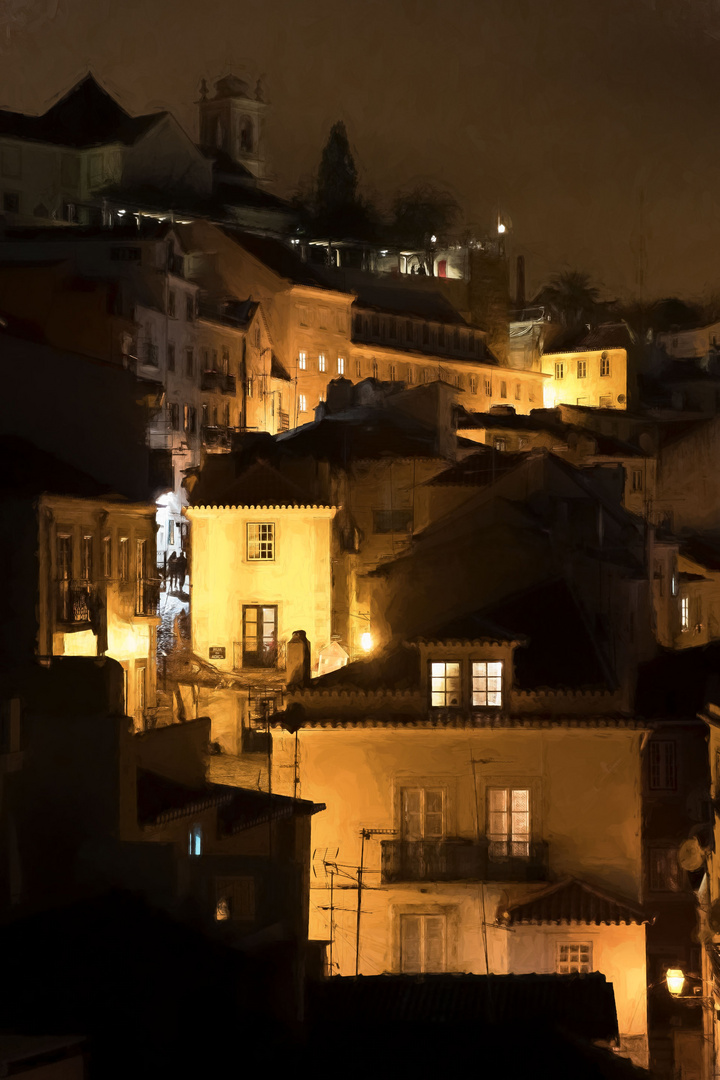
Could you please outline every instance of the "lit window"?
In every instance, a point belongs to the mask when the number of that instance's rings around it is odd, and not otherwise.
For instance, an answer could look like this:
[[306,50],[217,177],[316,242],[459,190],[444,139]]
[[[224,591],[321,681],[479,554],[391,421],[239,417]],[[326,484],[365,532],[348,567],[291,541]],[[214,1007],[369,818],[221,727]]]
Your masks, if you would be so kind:
[[587,363],[585,359],[577,361],[577,378],[586,378],[586,371]]
[[252,561],[274,560],[274,523],[247,523],[247,559]]
[[109,579],[112,575],[112,541],[111,536],[104,537],[102,542],[103,564],[103,576]]
[[129,537],[120,537],[119,542],[119,572],[120,580],[124,582],[129,580]]
[[444,971],[446,966],[446,915],[427,914],[409,915],[400,915],[400,970],[405,973],[438,972]]
[[671,791],[676,789],[677,781],[676,743],[671,740],[652,740],[649,745],[649,786],[651,790],[660,790]]
[[472,704],[476,707],[500,707],[502,703],[502,679],[503,665],[502,661],[487,662],[483,661],[473,661],[472,666]]
[[298,398],[299,405],[298,403],[299,412],[303,413],[307,411],[307,402],[306,395],[300,394]]
[[478,385],[478,381],[476,376],[469,376],[469,389],[472,394],[477,394]]
[[500,384],[500,398],[507,398],[507,383],[503,380]]
[[431,686],[431,707],[458,707],[461,703],[460,662],[431,662],[430,666]]
[[252,921],[255,917],[255,885],[253,877],[239,877],[235,878],[216,878],[216,921]]
[[632,474],[632,491],[637,492],[642,491],[643,487],[643,475],[641,470],[634,470]]
[[492,394],[492,383],[491,379],[485,379],[484,382],[485,395],[491,398]]
[[671,576],[671,595],[675,597],[677,594],[678,589],[677,586],[677,575],[673,572]]
[[508,857],[521,857],[530,855],[530,793],[528,789],[493,788],[488,788],[488,836],[491,856]]
[[324,354],[319,354],[318,359],[318,369],[321,373],[326,371],[326,359]]
[[564,378],[564,362],[555,362],[555,379],[560,380]]
[[189,833],[188,850],[188,854],[191,856],[200,856],[202,853],[202,826],[199,824],[194,824],[190,829]]
[[445,791],[441,788],[407,788],[402,790],[402,839],[411,841],[442,839],[446,834],[445,815]]
[[600,376],[610,376],[610,360],[608,356],[604,353],[601,358],[600,371]]
[[337,364],[337,369],[338,375],[344,375],[345,369],[345,361],[343,357],[338,357]]
[[580,943],[557,943],[556,972],[560,974],[583,973],[590,973],[592,969],[592,944],[587,942]]
[[358,359],[355,364],[356,375],[357,379],[362,377],[362,362]]
[[494,448],[499,451],[506,451],[507,447],[506,440],[503,438],[496,437],[494,441]]
[[82,577],[84,581],[91,581],[93,577],[93,539],[91,535],[84,535],[82,539]]
[[396,381],[396,366],[393,364],[389,364],[388,375],[390,381]]
[[306,370],[307,364],[307,355],[305,351],[300,351],[298,357],[298,368],[301,370]]
[[689,597],[683,596],[681,600],[680,612],[681,616],[681,627],[682,631],[688,631],[690,627],[689,602]]
[[254,667],[277,667],[277,606],[254,606],[243,606],[243,666]]
[[515,389],[515,399],[517,400],[521,400],[521,384],[517,382]]

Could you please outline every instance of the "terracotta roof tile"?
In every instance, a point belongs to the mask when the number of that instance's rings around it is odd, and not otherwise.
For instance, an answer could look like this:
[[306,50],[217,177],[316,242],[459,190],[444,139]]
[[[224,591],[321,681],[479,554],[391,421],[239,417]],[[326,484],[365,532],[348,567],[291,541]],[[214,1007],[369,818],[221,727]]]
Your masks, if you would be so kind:
[[598,924],[640,924],[651,921],[639,905],[608,893],[574,878],[568,879],[529,899],[509,906],[500,916],[505,925],[526,925],[575,923]]

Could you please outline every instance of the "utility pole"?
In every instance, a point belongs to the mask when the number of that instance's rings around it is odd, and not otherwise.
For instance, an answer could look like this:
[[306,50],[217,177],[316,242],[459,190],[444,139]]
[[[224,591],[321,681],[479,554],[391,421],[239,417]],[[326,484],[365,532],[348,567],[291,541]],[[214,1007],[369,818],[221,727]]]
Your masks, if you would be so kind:
[[396,830],[386,829],[367,829],[363,828],[361,831],[361,858],[357,873],[357,903],[356,926],[356,954],[355,975],[359,975],[360,939],[360,933],[362,906],[362,897],[364,862],[364,848],[366,839],[370,839],[378,835],[395,835]]

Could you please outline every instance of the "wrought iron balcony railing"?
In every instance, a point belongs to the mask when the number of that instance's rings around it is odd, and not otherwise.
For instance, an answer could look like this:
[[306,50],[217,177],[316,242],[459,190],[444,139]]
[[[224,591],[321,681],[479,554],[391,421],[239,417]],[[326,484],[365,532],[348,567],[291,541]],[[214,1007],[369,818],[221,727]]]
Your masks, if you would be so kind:
[[85,580],[60,579],[57,583],[57,620],[63,623],[77,625],[90,623],[94,614],[96,597],[96,587],[92,582]]
[[204,446],[211,449],[230,449],[232,444],[232,436],[231,429],[226,427],[202,426],[202,441]]
[[202,371],[201,378],[201,391],[215,391],[230,395],[236,395],[236,376],[213,370]]
[[548,871],[547,844],[541,841],[527,844],[527,854],[510,855],[493,853],[488,839],[476,840],[457,838],[442,840],[406,841],[391,840],[381,842],[381,879],[384,884],[419,881],[542,881],[546,879]]
[[135,612],[136,616],[143,617],[155,616],[158,614],[160,599],[160,587],[161,583],[159,578],[141,579],[136,582],[136,589]]

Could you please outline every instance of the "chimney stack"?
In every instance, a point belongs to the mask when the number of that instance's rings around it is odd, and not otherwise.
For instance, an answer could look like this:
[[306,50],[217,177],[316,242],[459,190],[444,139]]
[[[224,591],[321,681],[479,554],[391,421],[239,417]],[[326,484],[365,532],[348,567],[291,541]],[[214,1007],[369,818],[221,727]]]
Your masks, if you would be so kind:
[[293,687],[300,688],[308,685],[311,674],[311,655],[310,644],[304,630],[299,630],[294,632],[286,647],[286,684],[288,688]]

